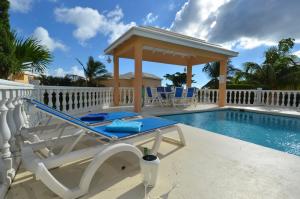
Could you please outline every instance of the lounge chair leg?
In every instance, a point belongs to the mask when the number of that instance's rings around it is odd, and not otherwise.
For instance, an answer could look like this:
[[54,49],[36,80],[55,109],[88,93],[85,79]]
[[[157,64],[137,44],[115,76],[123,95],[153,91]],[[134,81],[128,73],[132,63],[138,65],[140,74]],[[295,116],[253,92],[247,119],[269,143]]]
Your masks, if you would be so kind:
[[84,134],[82,130],[80,135],[79,133],[79,135],[74,142],[70,144],[66,144],[63,148],[60,153],[60,155],[65,154],[71,152],[74,148],[79,142],[83,137],[85,134],[85,132]]
[[154,143],[151,150],[151,154],[156,155],[161,143],[163,136],[162,138],[162,134],[160,130],[158,128],[157,131],[157,135],[156,135]]
[[180,141],[183,147],[184,146],[186,145],[186,142],[181,128],[177,125],[176,126],[178,133]]

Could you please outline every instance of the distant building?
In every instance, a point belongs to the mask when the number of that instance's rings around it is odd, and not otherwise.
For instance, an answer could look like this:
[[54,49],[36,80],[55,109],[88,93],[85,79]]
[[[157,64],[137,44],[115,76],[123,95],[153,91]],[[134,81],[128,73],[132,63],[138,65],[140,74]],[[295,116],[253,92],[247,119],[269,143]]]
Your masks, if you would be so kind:
[[22,73],[15,75],[13,75],[9,78],[12,80],[16,82],[18,82],[28,84],[33,84],[38,85],[39,83],[38,77],[41,75],[31,71],[23,71]]
[[[150,86],[150,87],[154,87],[161,86],[161,84],[162,78],[159,77],[155,75],[148,73],[143,73],[143,81],[142,85],[145,87]],[[133,87],[134,85],[134,73],[132,72],[128,72],[130,73],[126,73],[119,76],[119,86],[122,87]],[[113,77],[110,77],[110,78],[103,80],[99,80],[99,85],[101,85],[107,87],[112,87],[114,86],[114,82]]]

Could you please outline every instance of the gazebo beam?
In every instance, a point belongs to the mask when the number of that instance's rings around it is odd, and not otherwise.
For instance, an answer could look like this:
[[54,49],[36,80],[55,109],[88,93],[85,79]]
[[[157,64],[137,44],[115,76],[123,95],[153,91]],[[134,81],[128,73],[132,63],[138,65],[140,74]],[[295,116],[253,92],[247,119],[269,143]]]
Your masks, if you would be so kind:
[[141,42],[142,42],[144,46],[148,46],[154,48],[160,48],[169,50],[180,53],[187,53],[192,55],[197,56],[201,55],[201,57],[208,58],[212,58],[216,60],[218,59],[220,60],[228,58],[224,55],[203,50],[191,48],[189,47],[178,45],[165,42],[147,38],[139,38]]
[[222,107],[226,105],[226,90],[227,68],[227,59],[220,61],[220,69],[219,86],[219,99],[218,103],[219,107]]
[[137,112],[141,112],[141,105],[142,105],[141,101],[142,95],[141,96],[142,82],[142,68],[143,52],[141,43],[137,42],[134,47],[134,54],[135,70],[134,77],[135,75],[134,84],[134,97],[135,95],[134,102],[134,111]]

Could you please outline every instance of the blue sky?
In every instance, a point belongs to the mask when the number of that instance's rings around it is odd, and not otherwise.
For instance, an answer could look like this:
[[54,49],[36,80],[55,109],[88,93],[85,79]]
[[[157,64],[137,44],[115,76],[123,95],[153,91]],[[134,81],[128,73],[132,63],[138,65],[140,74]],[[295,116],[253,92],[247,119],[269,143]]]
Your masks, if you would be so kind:
[[[297,9],[300,5],[298,0],[289,0],[287,4],[282,1],[266,0],[264,4],[259,0],[248,1],[244,0],[217,0],[213,1],[207,0],[139,0],[122,1],[112,0],[108,1],[90,0],[74,0],[70,1],[62,0],[10,0],[11,4],[10,16],[11,27],[17,31],[20,36],[34,36],[52,51],[54,60],[49,67],[48,74],[62,76],[67,73],[72,73],[82,75],[83,71],[75,59],[78,58],[85,63],[90,55],[105,63],[108,70],[112,72],[112,64],[106,63],[103,51],[111,42],[133,25],[147,25],[156,26],[221,44],[240,53],[239,57],[231,59],[236,67],[242,67],[242,63],[248,61],[261,62],[266,48],[274,44],[283,37],[291,37],[296,38],[295,54],[300,55],[300,26],[293,27],[296,23],[295,19],[300,17]],[[183,71],[183,67],[147,62],[143,62],[143,71],[155,74],[161,77],[167,73]],[[196,66],[193,70],[197,82],[194,86],[201,86],[208,81],[207,76],[201,72],[202,66]],[[120,73],[133,72],[133,62],[129,60],[120,60]],[[277,8],[286,14],[284,18],[277,12],[273,12]]]

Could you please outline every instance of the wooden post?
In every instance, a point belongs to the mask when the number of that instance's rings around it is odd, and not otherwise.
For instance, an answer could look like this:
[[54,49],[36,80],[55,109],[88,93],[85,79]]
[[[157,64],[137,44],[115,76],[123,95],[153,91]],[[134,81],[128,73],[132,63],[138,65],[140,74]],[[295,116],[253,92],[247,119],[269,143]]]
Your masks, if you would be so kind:
[[187,67],[187,74],[186,79],[187,77],[186,82],[187,89],[189,87],[191,87],[192,83],[192,65],[188,64]]
[[119,57],[118,57],[114,55],[113,59],[114,65],[114,87],[113,98],[114,106],[118,106],[119,104],[120,95],[119,90]]
[[226,105],[226,82],[227,76],[226,78],[227,72],[227,59],[225,60],[221,60],[220,63],[220,68],[219,85],[219,101],[218,103],[219,107],[222,107]]
[[136,43],[136,44],[134,47],[134,58],[135,62],[134,85],[134,111],[137,112],[141,112],[141,100],[142,78],[142,46],[140,43]]

